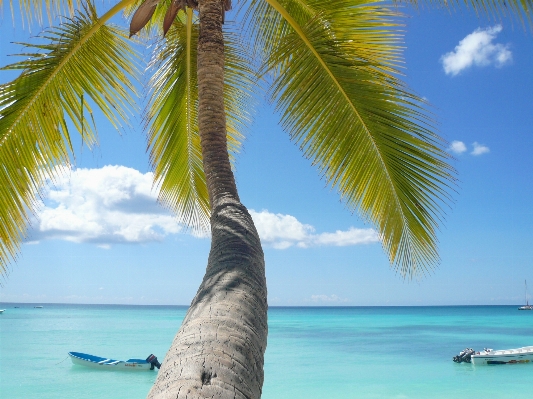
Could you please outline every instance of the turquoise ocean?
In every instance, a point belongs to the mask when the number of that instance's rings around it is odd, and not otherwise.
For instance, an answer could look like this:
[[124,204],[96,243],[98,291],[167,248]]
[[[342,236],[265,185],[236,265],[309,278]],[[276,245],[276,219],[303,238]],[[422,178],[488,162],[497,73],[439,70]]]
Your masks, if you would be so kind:
[[[321,399],[450,398],[466,397],[533,399],[533,364],[485,366],[452,363],[452,357],[465,347],[502,349],[533,345],[533,312],[519,312],[516,306],[465,306],[463,307],[272,307],[269,311],[269,338],[265,361],[265,381],[262,399]],[[23,304],[3,303],[0,309],[7,309],[0,317],[0,398],[34,398],[45,399],[88,398],[143,399],[156,379],[156,372],[101,371],[73,365],[66,352],[75,351],[117,359],[144,358],[153,353],[162,361],[186,312],[187,307],[171,306],[150,306]]]

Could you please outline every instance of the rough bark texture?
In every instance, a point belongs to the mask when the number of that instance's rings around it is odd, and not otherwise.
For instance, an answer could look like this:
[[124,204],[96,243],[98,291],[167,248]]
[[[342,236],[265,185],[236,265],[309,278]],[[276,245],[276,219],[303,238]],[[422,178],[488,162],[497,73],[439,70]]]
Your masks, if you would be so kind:
[[258,235],[248,211],[240,202],[228,156],[223,98],[224,48],[222,30],[223,0],[199,0],[200,32],[198,48],[199,120],[204,165],[212,210],[211,220],[212,242],[206,273],[200,287],[163,363],[148,398],[173,398],[260,399],[263,382],[263,366],[267,335],[267,300],[264,258]]

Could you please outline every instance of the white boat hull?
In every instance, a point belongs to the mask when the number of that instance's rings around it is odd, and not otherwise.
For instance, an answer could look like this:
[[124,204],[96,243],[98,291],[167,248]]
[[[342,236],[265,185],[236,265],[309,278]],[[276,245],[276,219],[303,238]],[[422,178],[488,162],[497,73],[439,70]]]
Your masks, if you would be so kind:
[[102,370],[120,370],[143,371],[150,371],[151,367],[151,364],[141,359],[132,359],[125,361],[114,360],[114,359],[99,358],[91,356],[92,360],[89,358],[83,358],[88,355],[82,353],[70,352],[69,355],[73,364],[80,365]]
[[492,351],[494,350],[479,352],[471,356],[471,362],[475,365],[491,365],[506,364],[529,363],[533,363],[533,346],[529,346],[515,349],[501,350]]

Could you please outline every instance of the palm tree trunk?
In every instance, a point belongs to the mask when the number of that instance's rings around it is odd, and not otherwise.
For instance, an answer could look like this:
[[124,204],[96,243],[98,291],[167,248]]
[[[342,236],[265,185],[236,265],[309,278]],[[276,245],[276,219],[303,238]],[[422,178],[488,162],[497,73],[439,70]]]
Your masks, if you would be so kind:
[[167,355],[148,398],[173,398],[259,399],[262,391],[264,353],[266,348],[267,328],[267,300],[264,258],[257,232],[247,209],[240,203],[227,151],[225,114],[223,99],[224,62],[224,45],[222,32],[223,0],[199,0],[200,30],[198,49],[199,123],[204,165],[211,207],[211,222],[212,242],[205,276]]

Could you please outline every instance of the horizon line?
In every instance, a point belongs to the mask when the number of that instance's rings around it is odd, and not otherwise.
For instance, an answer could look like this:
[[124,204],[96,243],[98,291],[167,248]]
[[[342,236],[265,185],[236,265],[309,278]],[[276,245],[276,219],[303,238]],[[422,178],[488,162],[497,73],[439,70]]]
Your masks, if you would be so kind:
[[[268,308],[369,308],[373,307],[377,308],[396,307],[478,307],[491,306],[495,307],[500,306],[522,306],[519,304],[483,304],[439,305],[338,305],[333,304],[329,305],[269,305]],[[161,304],[132,304],[110,303],[82,303],[60,302],[4,302],[0,301],[0,304],[11,305],[9,304],[32,305],[69,305],[92,306],[133,306],[156,307],[183,307],[187,308],[191,305]]]

